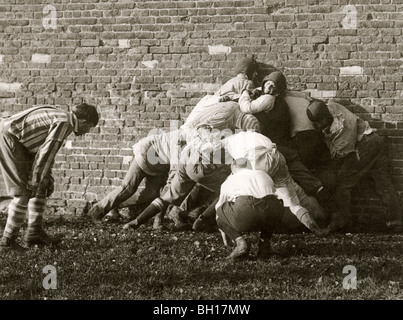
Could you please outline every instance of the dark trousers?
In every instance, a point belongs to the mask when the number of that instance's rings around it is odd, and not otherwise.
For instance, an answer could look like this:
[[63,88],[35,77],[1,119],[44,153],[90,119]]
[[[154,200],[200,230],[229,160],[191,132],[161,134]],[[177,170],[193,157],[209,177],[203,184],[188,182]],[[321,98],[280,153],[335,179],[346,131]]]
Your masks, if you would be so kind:
[[351,191],[353,187],[357,185],[361,178],[367,175],[374,179],[376,192],[379,194],[386,209],[386,224],[391,227],[397,225],[401,225],[403,220],[400,199],[392,183],[388,168],[388,158],[386,154],[383,138],[376,133],[372,133],[363,137],[361,141],[357,143],[357,148],[358,153],[351,153],[342,159],[332,160],[330,167],[326,172],[327,179],[334,180],[335,184],[335,194],[337,205],[346,218],[350,219],[351,201]]
[[[152,201],[160,195],[161,188],[165,185],[167,178],[169,168],[168,164],[166,174],[161,174],[154,176],[149,175],[143,171],[137,163],[135,159],[133,159],[129,168],[120,186],[116,188],[104,197],[97,205],[106,213],[115,208],[128,206],[139,205],[137,206],[143,205],[147,206]],[[138,187],[144,178],[145,182],[145,188],[138,192]]]
[[192,189],[192,190],[180,206],[181,211],[187,211],[189,212],[194,209],[199,207],[203,207],[207,208],[210,204],[216,197],[216,194],[209,190],[198,184]]
[[287,166],[290,174],[294,181],[298,183],[304,190],[308,195],[315,195],[320,187],[323,185],[321,181],[303,164],[299,155],[297,149],[287,145],[277,145],[278,149],[283,155],[286,161]]
[[[190,213],[199,215],[204,212],[217,197],[217,194],[205,188],[198,184],[195,185],[195,186],[182,203],[179,207],[171,205],[168,207],[167,212],[174,210],[183,216],[188,216]],[[213,220],[215,217],[215,208],[212,213],[213,215]],[[193,216],[194,219],[198,217]],[[165,187],[163,191],[166,191]]]
[[296,133],[297,134],[291,139],[300,157],[300,161],[310,170],[317,170],[322,167],[329,163],[330,159],[330,154],[329,150],[323,140],[320,133],[316,130],[307,130]]
[[217,224],[220,229],[233,240],[239,237],[246,232],[261,232],[261,237],[265,239],[270,239],[273,232],[281,223],[284,212],[283,203],[274,196],[270,195],[260,199],[249,196],[238,196],[234,202],[226,202],[217,209]]
[[189,163],[187,164],[180,164],[177,168],[168,188],[162,193],[161,198],[165,203],[172,204],[179,207],[181,204],[196,185],[197,183],[218,196],[219,194],[221,185],[226,179],[231,172],[230,165],[215,165],[199,163],[193,164]]

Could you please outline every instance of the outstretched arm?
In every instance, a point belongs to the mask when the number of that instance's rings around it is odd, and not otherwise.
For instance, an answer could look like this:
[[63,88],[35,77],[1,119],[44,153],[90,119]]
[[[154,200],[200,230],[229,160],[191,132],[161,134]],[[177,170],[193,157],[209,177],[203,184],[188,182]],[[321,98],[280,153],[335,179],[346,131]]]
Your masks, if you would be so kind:
[[317,236],[319,237],[323,237],[327,235],[327,233],[324,229],[320,228],[311,216],[308,210],[302,206],[298,205],[299,206],[294,206],[290,207],[291,212],[297,217],[299,221]]

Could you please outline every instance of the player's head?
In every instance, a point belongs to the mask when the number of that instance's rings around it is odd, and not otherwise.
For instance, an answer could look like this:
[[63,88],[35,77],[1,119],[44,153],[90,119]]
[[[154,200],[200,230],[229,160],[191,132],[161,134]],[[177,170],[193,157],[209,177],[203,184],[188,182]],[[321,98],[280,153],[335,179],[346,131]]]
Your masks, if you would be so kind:
[[76,116],[78,121],[78,132],[75,132],[76,135],[82,135],[89,132],[91,128],[95,127],[98,124],[99,120],[99,115],[95,106],[90,105],[85,103],[82,103],[82,104],[74,106],[72,109],[72,114],[73,112]]
[[279,71],[275,71],[264,77],[262,83],[262,89],[263,93],[268,94],[275,95],[282,94],[286,89],[287,84],[285,76],[280,72]]
[[239,73],[246,74],[248,78],[248,79],[253,81],[256,76],[257,76],[258,70],[258,64],[254,58],[255,57],[245,57],[238,61],[235,67],[235,74],[241,74]]
[[323,130],[327,130],[333,122],[333,118],[327,106],[324,101],[318,99],[314,99],[310,104],[308,107],[306,112],[308,117],[314,124],[317,129],[323,131]]

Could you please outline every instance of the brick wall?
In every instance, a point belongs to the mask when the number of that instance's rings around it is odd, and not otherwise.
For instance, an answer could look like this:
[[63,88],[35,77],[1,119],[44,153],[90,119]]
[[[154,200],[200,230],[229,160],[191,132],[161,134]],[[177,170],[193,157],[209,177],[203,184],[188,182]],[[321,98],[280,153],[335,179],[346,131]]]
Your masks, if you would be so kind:
[[[88,203],[98,200],[121,181],[130,160],[132,144],[156,127],[169,127],[171,120],[179,120],[179,125],[199,99],[207,93],[212,93],[231,76],[231,68],[237,59],[253,53],[259,61],[272,65],[285,72],[291,89],[310,91],[312,96],[339,102],[367,120],[386,137],[394,183],[399,192],[403,192],[403,56],[403,0],[309,0],[305,1],[289,0],[184,1],[74,0],[2,0],[0,4],[0,115],[4,116],[35,105],[51,104],[64,109],[84,101],[98,106],[102,117],[99,128],[84,137],[72,137],[57,156],[54,173],[58,184],[51,203],[66,212],[81,213]],[[370,185],[364,182],[353,202],[356,212],[380,212],[382,208]],[[0,184],[0,190],[4,192],[4,186]]]

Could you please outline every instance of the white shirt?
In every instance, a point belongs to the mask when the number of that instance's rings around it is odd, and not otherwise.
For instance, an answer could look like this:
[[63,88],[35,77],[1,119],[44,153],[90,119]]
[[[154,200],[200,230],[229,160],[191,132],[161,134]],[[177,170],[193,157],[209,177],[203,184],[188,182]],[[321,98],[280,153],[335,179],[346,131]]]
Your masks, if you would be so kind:
[[220,194],[219,199],[215,207],[217,209],[226,202],[234,202],[238,196],[252,196],[256,198],[262,198],[268,195],[273,195],[275,191],[274,183],[270,176],[263,171],[259,170],[251,170],[244,168],[246,169],[241,169],[235,173],[230,175],[226,180],[221,186]]
[[288,106],[291,120],[291,137],[293,137],[299,132],[310,130],[315,130],[314,124],[310,121],[306,113],[308,107],[312,100],[308,93],[304,92],[294,91],[286,91],[284,99]]
[[240,132],[230,136],[222,140],[222,145],[229,154],[234,159],[244,158],[248,159],[251,164],[253,169],[267,172],[271,177],[275,176],[280,167],[285,165],[285,160],[283,161],[278,151],[275,143],[271,142],[271,140],[265,136],[259,133],[248,131],[244,132]]
[[229,153],[234,159],[243,158],[247,158],[251,150],[255,150],[257,148],[265,148],[271,150],[276,149],[276,144],[272,142],[269,138],[259,133],[250,131],[244,131],[228,136],[222,140],[222,145]]

